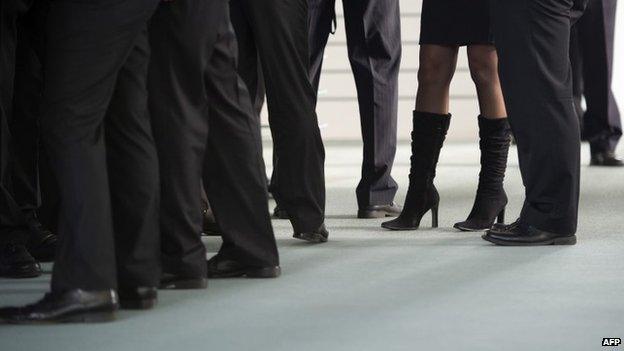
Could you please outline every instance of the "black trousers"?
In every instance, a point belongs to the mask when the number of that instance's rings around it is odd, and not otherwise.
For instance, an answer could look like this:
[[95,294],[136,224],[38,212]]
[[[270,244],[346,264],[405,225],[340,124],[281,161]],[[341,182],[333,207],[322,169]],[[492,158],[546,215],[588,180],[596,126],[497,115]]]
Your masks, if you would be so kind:
[[59,185],[61,200],[59,223],[59,244],[52,280],[52,291],[64,291],[70,289],[101,290],[114,288],[119,284],[125,286],[157,286],[160,279],[158,211],[159,207],[158,161],[147,110],[146,80],[149,51],[146,24],[156,7],[158,0],[113,1],[109,0],[89,1],[54,0],[50,9],[47,31],[49,37],[44,85],[44,113],[42,119],[44,141]]
[[272,190],[275,198],[288,214],[296,232],[316,231],[324,221],[325,197],[324,170],[324,150],[315,109],[315,93],[308,76],[309,62],[307,41],[308,35],[308,7],[307,0],[232,0],[230,4],[232,22],[237,35],[240,57],[239,72],[251,92],[252,100],[256,101],[258,73],[257,59],[259,55],[265,82],[269,118],[274,144],[274,152],[277,160],[272,180],[276,183]]
[[200,207],[202,174],[205,188],[212,209],[223,234],[223,243],[220,254],[253,266],[279,265],[279,259],[270,219],[259,123],[254,113],[248,91],[236,71],[236,38],[230,23],[227,0],[177,0],[160,5],[150,24],[150,35],[153,53],[149,76],[150,104],[161,168],[162,208],[161,214],[163,267],[165,272],[188,277],[200,277],[206,274],[205,248],[201,241],[202,217]]
[[494,0],[495,39],[500,62],[500,77],[510,122],[517,141],[521,172],[526,191],[526,198],[520,218],[521,224],[556,233],[570,234],[576,232],[579,195],[580,161],[580,139],[579,124],[575,114],[572,99],[572,80],[569,58],[569,48],[572,0]]
[[0,242],[22,242],[28,239],[27,231],[14,229],[25,226],[41,203],[38,174],[39,136],[39,120],[42,91],[42,64],[44,45],[45,20],[48,8],[48,1],[16,0],[7,0],[0,3],[0,144]]
[[[398,188],[397,184],[391,176],[391,172],[396,152],[398,95],[398,80],[401,57],[401,32],[399,0],[343,0],[348,53],[357,88],[363,144],[363,154],[362,175],[356,191],[359,208],[374,205],[388,204],[392,202]],[[318,91],[324,52],[335,18],[335,0],[308,0],[310,8],[309,16],[310,75],[315,91]]]
[[584,14],[574,26],[572,41],[576,44],[571,52],[571,57],[575,79],[575,100],[580,101],[584,95],[587,108],[583,115],[583,137],[590,142],[592,153],[599,152],[611,152],[615,150],[622,135],[622,127],[620,115],[612,90],[613,58],[615,26],[617,0],[590,0]]

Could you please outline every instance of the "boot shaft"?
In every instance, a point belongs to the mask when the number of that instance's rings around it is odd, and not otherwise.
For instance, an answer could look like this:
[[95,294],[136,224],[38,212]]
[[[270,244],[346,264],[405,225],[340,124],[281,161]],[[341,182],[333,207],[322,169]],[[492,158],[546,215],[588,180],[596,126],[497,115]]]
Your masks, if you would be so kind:
[[411,161],[410,177],[415,176],[419,176],[434,179],[436,166],[439,159],[440,152],[450,125],[451,115],[449,114],[444,115],[415,111],[413,113],[413,125],[411,145],[412,152]]
[[481,160],[481,170],[479,176],[479,181],[478,196],[489,195],[494,196],[503,192],[503,183],[507,165],[509,148],[511,143],[511,129],[507,118],[499,119],[489,119],[479,116],[479,127]]

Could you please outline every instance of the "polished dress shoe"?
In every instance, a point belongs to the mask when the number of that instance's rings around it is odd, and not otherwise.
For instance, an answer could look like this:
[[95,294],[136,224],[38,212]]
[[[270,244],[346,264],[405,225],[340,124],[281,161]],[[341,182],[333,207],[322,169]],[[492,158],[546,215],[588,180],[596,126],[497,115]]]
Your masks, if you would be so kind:
[[92,322],[107,322],[115,319],[115,311],[119,308],[117,295],[114,290],[94,291],[87,291],[79,289],[75,289],[62,293],[49,293],[41,300],[33,304],[21,307],[9,307],[0,309],[0,321],[7,323],[22,324],[52,323],[71,322],[77,323]]
[[42,272],[40,264],[37,262],[27,250],[25,246],[21,245],[8,244],[0,248],[0,277],[7,278],[32,278],[40,276]]
[[230,278],[237,277],[258,278],[276,278],[280,276],[281,272],[280,266],[267,266],[261,267],[253,266],[249,266],[232,259],[229,259],[217,254],[207,261],[207,274],[208,278]]
[[294,233],[293,236],[294,238],[306,241],[313,243],[323,243],[328,241],[329,232],[326,228],[324,222],[319,229],[315,231],[307,232]]
[[502,223],[494,223],[490,229],[488,229],[494,232],[506,232],[512,229],[516,226],[520,225],[520,219],[518,218],[513,222],[508,224]]
[[31,236],[28,242],[27,247],[28,250],[34,258],[41,262],[50,262],[54,261],[58,240],[57,236],[38,222],[33,225],[28,225],[31,232]]
[[153,308],[157,302],[157,287],[120,287],[118,290],[119,300],[121,308],[125,309],[144,310]]
[[624,161],[616,157],[616,155],[612,152],[598,152],[592,154],[591,157],[590,165],[593,166],[617,167],[621,167],[624,166]]
[[209,236],[221,236],[222,232],[216,221],[216,219],[211,209],[207,209],[203,211],[203,229],[202,231],[204,235]]
[[540,230],[531,226],[527,226],[521,225],[519,221],[506,225],[498,225],[487,231],[482,237],[485,240],[500,246],[532,246],[555,245],[576,245],[577,239],[574,234],[559,234]]
[[160,284],[159,288],[162,289],[185,290],[196,289],[206,289],[208,284],[207,279],[203,277],[195,278],[191,278],[167,273],[163,273]]
[[280,205],[277,205],[274,210],[273,215],[274,218],[281,219],[290,219],[290,217],[286,211],[287,210],[283,209]]
[[396,217],[400,214],[402,210],[401,206],[394,203],[383,205],[373,205],[358,209],[358,218],[363,219],[383,218],[388,217]]

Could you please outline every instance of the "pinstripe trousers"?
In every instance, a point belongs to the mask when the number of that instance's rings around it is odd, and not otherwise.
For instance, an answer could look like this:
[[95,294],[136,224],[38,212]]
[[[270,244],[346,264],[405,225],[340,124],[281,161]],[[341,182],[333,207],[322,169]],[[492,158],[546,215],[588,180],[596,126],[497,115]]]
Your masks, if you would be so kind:
[[[398,94],[398,78],[401,56],[400,12],[398,0],[343,0],[349,59],[357,88],[363,143],[363,153],[362,176],[356,191],[359,207],[388,204],[392,202],[398,187],[391,175],[396,150]],[[318,91],[324,52],[335,16],[335,0],[309,0],[309,16],[310,76],[316,92]]]
[[611,88],[612,83],[615,22],[617,0],[591,0],[584,14],[573,29],[573,42],[577,45],[571,53],[571,57],[575,76],[575,101],[579,102],[584,95],[588,108],[583,114],[582,118],[584,138],[590,142],[592,152],[607,152],[614,151],[622,135],[622,127],[620,113]]
[[258,100],[258,60],[261,66],[265,84],[270,126],[274,143],[274,152],[277,160],[272,179],[272,192],[278,204],[284,208],[289,216],[296,233],[315,231],[324,223],[325,199],[324,162],[325,154],[315,110],[315,95],[308,76],[307,20],[308,16],[308,0],[231,0],[230,5],[232,22],[237,36],[239,52],[239,73],[247,85],[253,102]]

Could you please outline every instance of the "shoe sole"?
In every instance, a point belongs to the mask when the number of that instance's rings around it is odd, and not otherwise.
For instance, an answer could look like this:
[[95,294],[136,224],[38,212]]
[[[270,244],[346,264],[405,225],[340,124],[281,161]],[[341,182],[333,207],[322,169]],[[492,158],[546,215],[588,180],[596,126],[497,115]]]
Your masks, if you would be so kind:
[[61,317],[57,319],[51,320],[38,321],[28,320],[22,321],[8,320],[5,321],[10,324],[29,325],[42,325],[57,324],[64,323],[62,324],[77,323],[106,323],[111,322],[116,320],[116,313],[113,311],[106,312],[90,312]]
[[187,280],[180,280],[164,283],[160,285],[159,289],[172,290],[185,290],[202,289],[206,289],[208,285],[207,279],[189,279]]
[[328,241],[328,238],[320,234],[316,233],[303,233],[301,234],[297,234],[293,235],[293,238],[306,241],[312,243],[324,243]]
[[469,228],[460,226],[456,224],[455,226],[454,224],[454,228],[459,230],[463,232],[481,232],[489,230],[491,228]]
[[386,211],[379,211],[373,210],[375,211],[365,210],[359,210],[358,213],[357,218],[360,219],[374,219],[383,218],[394,217],[398,217],[399,213],[393,213]]
[[528,243],[516,242],[512,242],[500,240],[490,237],[487,234],[482,236],[482,239],[497,245],[502,246],[539,246],[562,245],[574,245],[577,243],[577,239],[575,235],[568,237],[558,238],[552,239],[545,241]]
[[419,226],[413,227],[395,227],[387,225],[383,223],[381,225],[382,228],[387,229],[393,231],[414,231],[419,229]]
[[155,298],[153,299],[130,300],[120,299],[120,308],[128,310],[146,310],[154,308],[157,303],[157,299]]
[[250,269],[235,271],[231,272],[227,274],[213,274],[209,273],[208,278],[218,279],[233,278],[244,277],[254,279],[265,279],[276,278],[281,275],[281,267],[264,267],[266,268]]
[[30,279],[39,277],[43,274],[41,273],[33,273],[31,274],[23,274],[19,275],[7,274],[0,274],[0,278],[13,279]]
[[603,167],[607,168],[614,167],[612,168],[624,167],[624,166],[616,164],[602,164],[590,163],[589,167]]
[[4,278],[15,279],[24,279],[35,278],[41,276],[43,273],[41,269],[33,269],[33,270],[18,272],[7,272],[9,271],[0,272],[0,277]]

